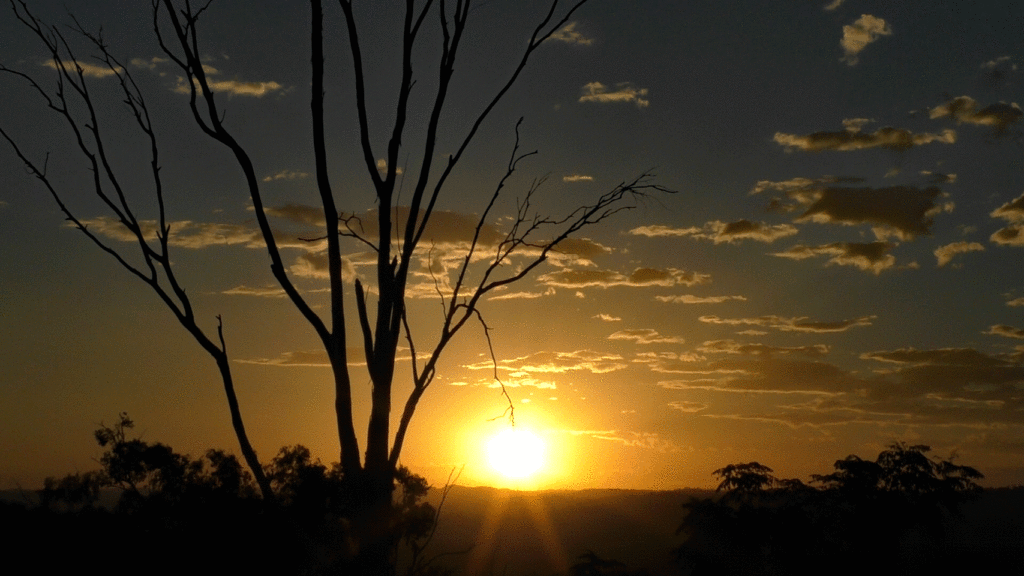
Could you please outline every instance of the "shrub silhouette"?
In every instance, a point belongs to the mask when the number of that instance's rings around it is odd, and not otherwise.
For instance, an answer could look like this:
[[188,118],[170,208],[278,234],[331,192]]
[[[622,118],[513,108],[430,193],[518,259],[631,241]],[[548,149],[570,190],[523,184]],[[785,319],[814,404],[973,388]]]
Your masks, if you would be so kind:
[[929,457],[930,447],[897,442],[888,446],[873,463],[854,455],[835,461],[833,473],[812,476],[813,487],[798,480],[776,479],[771,468],[755,462],[727,466],[713,472],[720,480],[716,496],[687,503],[687,514],[678,530],[685,540],[675,551],[680,564],[694,574],[799,574],[829,566],[840,573],[921,574],[949,569],[952,558],[946,543],[947,525],[958,516],[960,504],[980,490],[975,481],[983,477],[975,468]]

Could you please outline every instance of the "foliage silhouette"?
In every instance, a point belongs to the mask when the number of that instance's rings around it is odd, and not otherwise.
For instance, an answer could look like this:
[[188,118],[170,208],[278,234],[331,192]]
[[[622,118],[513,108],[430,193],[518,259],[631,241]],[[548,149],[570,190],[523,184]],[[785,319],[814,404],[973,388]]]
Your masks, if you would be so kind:
[[725,466],[713,473],[721,479],[716,496],[692,501],[686,505],[687,513],[677,532],[685,539],[675,551],[679,563],[692,574],[801,574],[830,565],[832,571],[843,573],[923,574],[943,571],[956,564],[947,544],[947,525],[956,518],[961,504],[980,490],[975,481],[983,477],[976,469],[929,457],[930,447],[896,442],[885,448],[873,463],[852,455],[835,462],[833,473],[812,476],[813,487],[798,480],[775,479],[770,468],[755,462]]
[[[200,460],[176,453],[166,444],[146,442],[130,435],[135,423],[123,412],[113,426],[102,425],[95,433],[98,444],[105,449],[99,460],[101,470],[47,479],[39,495],[40,506],[35,517],[44,530],[61,531],[62,526],[78,532],[77,540],[87,549],[94,536],[113,529],[119,534],[124,560],[151,558],[172,547],[197,551],[195,559],[202,559],[202,574],[239,569],[237,557],[251,558],[253,570],[305,574],[345,572],[357,558],[359,543],[348,520],[359,503],[337,464],[328,467],[312,457],[308,448],[300,445],[283,447],[264,470],[275,491],[277,507],[266,509],[253,480],[236,457],[221,450],[208,450]],[[424,500],[429,490],[426,480],[403,467],[398,469],[394,522],[390,527],[394,541],[421,550],[438,517],[436,508]],[[116,489],[120,493],[111,511],[94,507],[103,489]],[[231,534],[231,546],[225,544],[225,534]]]

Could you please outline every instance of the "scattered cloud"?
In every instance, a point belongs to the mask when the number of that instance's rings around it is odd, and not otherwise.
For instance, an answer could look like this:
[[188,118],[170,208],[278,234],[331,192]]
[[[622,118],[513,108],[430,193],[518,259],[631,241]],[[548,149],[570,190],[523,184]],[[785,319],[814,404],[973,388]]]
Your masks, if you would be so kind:
[[1009,125],[1019,121],[1024,113],[1016,103],[1010,103],[1000,102],[978,109],[978,104],[973,98],[966,96],[960,96],[929,110],[929,115],[931,119],[948,118],[954,119],[959,125],[965,123],[993,127],[997,134],[1005,132]]
[[871,133],[864,133],[847,129],[840,131],[822,131],[804,135],[789,134],[778,132],[773,137],[775,142],[786,147],[787,151],[797,150],[815,152],[827,150],[838,151],[850,151],[874,148],[880,148],[901,151],[936,142],[950,144],[956,143],[956,132],[950,128],[937,133],[912,133],[912,131],[885,126]]
[[838,242],[824,245],[814,246],[796,245],[783,252],[771,254],[775,256],[799,260],[820,256],[830,256],[828,264],[853,266],[862,270],[872,272],[876,274],[895,265],[895,257],[887,253],[896,245],[891,242],[880,242],[860,243]]
[[240,359],[235,361],[240,363],[277,366],[300,367],[329,367],[330,363],[325,351],[321,350],[314,350],[312,351],[304,351],[286,352],[276,358]]
[[993,325],[988,332],[984,334],[996,335],[1016,339],[1024,339],[1024,329],[1014,327],[1007,325]]
[[673,401],[668,403],[670,408],[686,413],[696,413],[706,409],[708,405],[703,403],[692,401]]
[[101,79],[117,75],[123,72],[123,68],[119,67],[112,68],[105,65],[99,65],[86,62],[79,62],[74,60],[57,62],[53,60],[49,60],[42,64],[55,70],[63,70],[72,73],[79,71],[85,77],[99,78]]
[[693,235],[701,232],[702,230],[696,227],[682,228],[674,228],[662,225],[650,225],[648,226],[641,226],[630,230],[628,234],[651,237],[665,237]]
[[[607,322],[618,322],[623,319],[620,317],[614,316],[602,313],[600,313],[592,317]],[[1024,301],[1024,299],[1021,300]]]
[[697,304],[709,304],[720,303],[732,300],[747,301],[746,297],[738,295],[728,296],[709,296],[703,297],[687,294],[682,295],[666,296],[656,296],[656,300],[668,303]]
[[[376,167],[378,171],[382,174],[386,174],[388,168],[386,159],[381,158],[376,161]],[[403,174],[403,169],[400,167],[396,167],[396,174],[399,175]]]
[[656,286],[668,287],[681,285],[688,286],[704,284],[710,281],[710,275],[693,272],[687,272],[672,268],[665,269],[637,268],[629,276],[610,270],[600,270],[565,268],[560,270],[545,274],[539,277],[538,281],[545,285],[568,288],[627,286],[639,287]]
[[594,177],[587,175],[583,175],[574,173],[570,175],[566,175],[562,178],[564,182],[571,182],[592,181]]
[[877,41],[880,37],[891,35],[892,31],[885,20],[868,14],[862,14],[860,18],[851,24],[843,26],[843,37],[839,42],[845,54],[840,60],[851,66],[857,65],[859,59],[859,54],[871,43]]
[[769,346],[771,345],[742,343],[729,339],[724,340],[706,341],[696,349],[704,353],[712,354],[717,353],[762,355],[767,356],[775,354],[782,355],[799,355],[816,357],[828,355],[829,349],[827,345],[821,344],[793,347]]
[[754,222],[744,219],[732,222],[712,221],[707,223],[701,228],[692,227],[680,229],[663,226],[644,226],[632,229],[629,234],[652,237],[667,236],[690,236],[695,238],[712,240],[715,244],[724,243],[733,243],[746,239],[769,243],[773,242],[778,239],[797,234],[797,228],[789,224],[774,225]]
[[610,340],[629,340],[641,345],[654,344],[680,344],[686,342],[682,337],[676,337],[662,336],[659,332],[653,329],[628,329],[615,332],[607,337]]
[[308,173],[289,170],[285,169],[275,174],[266,176],[261,180],[264,182],[269,182],[279,180],[288,180],[303,179],[309,177]]
[[593,39],[585,36],[580,32],[576,30],[578,22],[574,21],[569,23],[562,28],[551,35],[549,39],[572,44],[577,44],[587,46],[593,44]]
[[638,88],[627,82],[617,84],[614,90],[599,82],[591,82],[583,86],[579,102],[614,103],[633,103],[640,109],[648,107],[650,103],[647,99],[648,89],[644,88]]
[[975,251],[984,251],[984,247],[981,243],[961,241],[941,246],[934,251],[938,261],[938,267],[942,267],[949,263],[955,255]]
[[[564,373],[576,371],[586,371],[597,374],[602,374],[617,371],[628,367],[619,354],[602,353],[588,350],[578,350],[571,352],[563,352],[543,351],[512,359],[499,360],[497,369],[508,372],[512,377],[524,377],[532,373]],[[494,370],[494,365],[489,359],[475,364],[464,365],[464,367],[473,370]]]
[[141,58],[131,58],[130,63],[133,67],[140,68],[144,68],[153,71],[160,65],[169,61],[169,59],[160,57],[153,57],[148,60]]
[[804,190],[790,195],[796,202],[804,206],[804,211],[794,221],[799,222],[810,221],[818,223],[832,223],[846,225],[873,224],[876,236],[882,240],[891,233],[902,240],[910,240],[919,235],[930,235],[930,228],[933,222],[932,216],[943,211],[952,211],[953,205],[949,202],[940,204],[935,201],[944,193],[936,186],[921,189],[913,186],[891,186],[879,188],[827,187],[815,190]]
[[994,218],[1004,219],[1012,224],[997,231],[991,235],[990,240],[995,243],[1003,245],[1018,246],[1024,246],[1024,193],[1015,199],[1002,205],[990,214]]
[[654,450],[660,452],[677,452],[681,450],[678,446],[669,440],[660,437],[657,433],[649,432],[636,432],[612,430],[569,430],[569,434],[576,436],[585,436],[600,440],[616,442],[628,447],[634,447]]
[[854,327],[861,326],[870,326],[875,316],[866,316],[858,318],[832,322],[808,321],[806,317],[793,317],[789,318],[772,315],[750,318],[722,318],[712,315],[699,317],[699,321],[706,323],[724,325],[747,325],[760,326],[788,332],[825,333],[844,332]]
[[844,0],[832,0],[831,2],[823,7],[823,11],[833,11],[840,7],[843,4]]
[[275,298],[281,298],[286,296],[285,291],[278,286],[268,286],[260,288],[250,287],[242,285],[220,292],[226,295],[240,295]]
[[1007,306],[1014,307],[1020,307],[1024,306],[1024,297],[1019,297],[1014,299],[1007,301]]

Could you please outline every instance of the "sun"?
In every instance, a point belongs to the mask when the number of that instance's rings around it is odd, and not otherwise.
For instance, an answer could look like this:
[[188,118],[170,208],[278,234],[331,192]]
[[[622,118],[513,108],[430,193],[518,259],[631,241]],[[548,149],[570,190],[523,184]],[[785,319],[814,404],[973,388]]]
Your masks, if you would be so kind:
[[526,430],[511,428],[502,431],[492,438],[487,445],[488,460],[494,469],[508,479],[523,479],[531,476],[539,471],[544,463],[545,446],[543,441],[536,435]]

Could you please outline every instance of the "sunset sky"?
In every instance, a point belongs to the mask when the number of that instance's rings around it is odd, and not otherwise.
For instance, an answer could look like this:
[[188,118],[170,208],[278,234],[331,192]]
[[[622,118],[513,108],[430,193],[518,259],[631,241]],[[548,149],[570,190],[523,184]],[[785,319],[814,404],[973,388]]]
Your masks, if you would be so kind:
[[[542,214],[560,215],[647,171],[676,194],[654,196],[584,234],[561,255],[483,304],[500,376],[515,406],[516,426],[530,430],[546,444],[545,465],[529,480],[505,481],[487,463],[486,442],[509,425],[481,328],[467,325],[447,354],[411,428],[401,462],[438,485],[463,465],[461,483],[534,488],[667,488],[712,486],[715,468],[756,459],[786,478],[825,472],[847,453],[872,458],[893,440],[921,443],[986,473],[986,485],[1024,484],[1024,141],[1019,103],[1024,99],[1024,4],[1007,0],[978,2],[593,0],[537,51],[522,77],[486,122],[452,178],[408,294],[418,350],[431,346],[441,317],[436,285],[444,286],[512,152],[518,118],[521,151],[539,151],[519,165],[484,243],[498,238],[533,181],[545,178],[535,203]],[[96,468],[92,430],[127,410],[143,437],[197,455],[210,447],[237,448],[216,367],[149,289],[65,223],[52,198],[0,140],[0,488],[37,487],[45,476]],[[99,29],[147,96],[159,140],[175,262],[204,328],[213,331],[221,314],[246,426],[264,462],[283,445],[305,444],[326,462],[338,459],[331,378],[315,334],[273,282],[242,174],[224,149],[199,132],[188,112],[181,76],[155,45],[147,4],[99,0],[69,4],[86,30]],[[325,302],[324,242],[305,242],[321,231],[310,139],[309,7],[305,4],[217,0],[200,19],[200,44],[228,126],[252,157],[295,284],[322,312]],[[515,55],[546,8],[544,1],[494,0],[474,8],[437,149],[439,162],[447,157],[512,69]],[[18,77],[0,74],[0,126],[48,170],[76,214],[116,247],[132,254],[123,232],[90,194],[86,162],[70,145],[70,133]],[[377,209],[359,149],[351,66],[340,9],[326,5],[328,146],[339,209],[366,216]],[[399,75],[398,2],[374,2],[360,11],[376,156],[384,156]],[[120,170],[142,217],[156,218],[146,153],[108,76],[74,37]],[[0,64],[37,76],[47,90],[56,82],[44,48],[5,10],[0,22]],[[416,55],[417,73],[403,169],[418,166],[440,34],[431,29]],[[348,269],[364,279],[373,272],[364,246],[344,244]],[[32,11],[49,22],[69,23],[63,1],[32,1]],[[356,366],[357,429],[364,430],[370,378]],[[410,386],[407,348],[396,378],[395,420]]]

